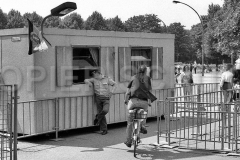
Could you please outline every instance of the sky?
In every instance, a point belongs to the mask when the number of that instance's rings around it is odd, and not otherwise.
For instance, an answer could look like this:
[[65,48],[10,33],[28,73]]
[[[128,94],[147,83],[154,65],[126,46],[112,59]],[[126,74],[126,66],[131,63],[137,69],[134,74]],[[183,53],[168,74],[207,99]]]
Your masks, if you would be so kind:
[[[77,4],[77,8],[76,12],[85,20],[95,11],[101,13],[104,18],[113,18],[117,15],[122,21],[126,21],[129,17],[147,14],[154,14],[158,16],[167,26],[172,23],[179,22],[186,27],[184,29],[191,29],[191,26],[196,24],[200,22],[200,21],[196,13],[190,8],[185,5],[181,4],[176,4],[172,3],[172,0],[69,0]],[[34,10],[38,14],[44,17],[50,14],[50,10],[66,1],[67,0],[0,0],[0,7],[4,13],[8,13],[12,9],[18,10],[22,15],[27,12],[32,13]],[[178,0],[189,5],[197,11],[201,15],[207,15],[208,7],[211,4],[218,4],[222,6],[225,0]]]

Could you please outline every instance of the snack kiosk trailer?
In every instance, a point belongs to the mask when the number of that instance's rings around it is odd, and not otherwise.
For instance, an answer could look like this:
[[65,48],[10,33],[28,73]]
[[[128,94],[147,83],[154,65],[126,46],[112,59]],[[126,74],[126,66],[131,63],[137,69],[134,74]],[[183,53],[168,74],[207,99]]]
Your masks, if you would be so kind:
[[[83,83],[85,79],[90,77],[91,71],[97,68],[101,68],[102,73],[117,82],[117,88],[110,101],[110,109],[107,118],[108,123],[114,123],[126,121],[127,110],[124,104],[124,95],[126,91],[126,87],[130,79],[136,72],[139,65],[146,64],[149,70],[148,74],[152,77],[152,92],[159,99],[163,99],[168,96],[160,92],[161,89],[174,87],[174,34],[145,33],[104,31],[62,29],[49,28],[44,30],[44,35],[51,44],[47,52],[38,52],[28,56],[29,41],[28,36],[28,28],[21,29],[10,29],[0,30],[0,63],[1,71],[5,84],[17,84],[19,97],[18,102],[18,132],[25,136],[29,136],[64,130],[93,126],[93,121],[97,112],[94,100],[93,90],[88,85]],[[155,101],[149,109],[148,117],[153,117],[157,115],[157,106]]]

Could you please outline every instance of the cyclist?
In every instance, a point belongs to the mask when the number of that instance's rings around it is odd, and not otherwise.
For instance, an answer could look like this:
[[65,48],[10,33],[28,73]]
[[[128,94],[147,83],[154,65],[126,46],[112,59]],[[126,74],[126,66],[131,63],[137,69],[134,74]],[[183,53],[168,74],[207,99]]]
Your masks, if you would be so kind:
[[[125,95],[125,103],[127,106],[129,111],[135,108],[140,108],[145,110],[146,111],[148,110],[148,106],[151,106],[151,101],[146,97],[148,97],[145,92],[140,88],[146,88],[149,90],[151,90],[151,81],[150,77],[146,75],[147,68],[145,65],[141,65],[138,70],[138,72],[134,77],[133,75],[132,79],[128,85],[126,94]],[[129,114],[128,113],[127,126],[126,132],[127,134],[127,140],[124,142],[127,147],[131,147],[132,143],[132,135],[133,129],[132,124],[134,117],[133,117]],[[144,134],[147,134],[147,129],[146,131],[145,125],[146,121],[143,121],[141,127],[140,132]],[[140,86],[144,85],[146,86],[142,87]]]

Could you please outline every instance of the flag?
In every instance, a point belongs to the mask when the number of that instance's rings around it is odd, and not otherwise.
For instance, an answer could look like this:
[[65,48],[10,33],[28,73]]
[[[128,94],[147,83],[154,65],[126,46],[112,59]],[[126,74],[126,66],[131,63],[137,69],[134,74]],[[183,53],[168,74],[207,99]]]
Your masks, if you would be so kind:
[[51,45],[46,39],[46,38],[42,36],[41,31],[39,31],[37,27],[33,25],[33,24],[28,18],[27,21],[28,19],[29,29],[29,34],[28,32],[29,40],[29,50],[28,55],[30,55],[37,52],[46,52],[48,49],[48,47],[47,42],[50,46]]

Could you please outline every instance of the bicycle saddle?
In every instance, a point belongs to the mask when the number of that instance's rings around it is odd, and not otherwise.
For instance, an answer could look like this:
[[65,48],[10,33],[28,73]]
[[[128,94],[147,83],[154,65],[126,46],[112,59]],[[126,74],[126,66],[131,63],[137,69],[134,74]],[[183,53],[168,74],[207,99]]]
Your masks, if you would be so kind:
[[130,112],[128,113],[135,113],[140,114],[143,113],[141,114],[148,113],[143,110],[145,109],[133,109],[128,111]]

